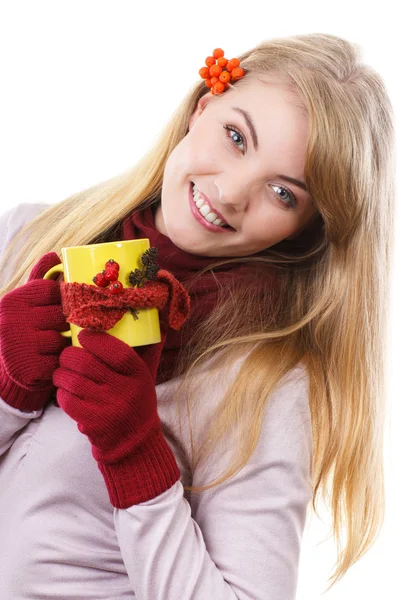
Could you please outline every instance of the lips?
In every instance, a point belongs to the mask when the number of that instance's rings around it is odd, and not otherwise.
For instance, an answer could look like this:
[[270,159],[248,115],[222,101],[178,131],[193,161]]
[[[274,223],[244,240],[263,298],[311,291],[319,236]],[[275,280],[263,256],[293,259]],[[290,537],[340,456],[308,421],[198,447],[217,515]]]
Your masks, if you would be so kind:
[[207,203],[210,208],[211,212],[216,214],[218,219],[220,219],[223,223],[224,224],[229,225],[229,224],[220,212],[216,209],[214,207],[207,196],[197,188],[197,191],[200,197],[201,198]]
[[[221,220],[225,226],[224,229],[230,230],[232,231],[236,231],[234,227],[233,227],[228,223],[226,219],[218,210],[214,208],[206,194],[205,194],[198,189],[196,184],[197,191],[200,198],[204,200],[205,204],[206,202],[210,208],[211,212],[217,215],[217,218]],[[193,186],[195,185],[192,181],[191,184],[192,192],[193,194]],[[218,226],[221,227],[221,225]]]
[[227,227],[223,227],[215,225],[207,220],[199,211],[195,203],[193,196],[193,186],[191,182],[188,187],[188,196],[190,208],[192,213],[194,217],[201,226],[209,231],[216,233],[223,234],[228,234],[234,232],[235,230],[229,226]]

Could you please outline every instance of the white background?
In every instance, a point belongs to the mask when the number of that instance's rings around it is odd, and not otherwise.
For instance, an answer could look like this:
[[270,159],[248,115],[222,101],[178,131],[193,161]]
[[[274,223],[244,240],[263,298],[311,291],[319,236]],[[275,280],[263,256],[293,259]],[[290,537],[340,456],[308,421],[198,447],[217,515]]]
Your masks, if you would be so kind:
[[[230,58],[269,38],[304,33],[331,33],[362,45],[364,59],[383,76],[397,115],[399,108],[399,33],[394,1],[386,0],[370,5],[364,1],[342,2],[264,2],[257,0],[218,2],[139,2],[120,0],[104,1],[94,0],[43,1],[3,0],[0,4],[1,123],[0,144],[0,213],[21,202],[59,202],[71,194],[126,170],[141,157],[198,76],[198,70],[215,47],[222,47]],[[398,599],[399,483],[399,414],[397,384],[395,379],[398,355],[399,321],[396,309],[399,302],[399,266],[396,262],[393,289],[390,414],[386,448],[387,487],[387,513],[384,531],[376,544],[329,593],[322,596],[336,556],[332,540],[323,542],[330,528],[329,514],[320,506],[323,522],[314,517],[304,532],[297,600]]]

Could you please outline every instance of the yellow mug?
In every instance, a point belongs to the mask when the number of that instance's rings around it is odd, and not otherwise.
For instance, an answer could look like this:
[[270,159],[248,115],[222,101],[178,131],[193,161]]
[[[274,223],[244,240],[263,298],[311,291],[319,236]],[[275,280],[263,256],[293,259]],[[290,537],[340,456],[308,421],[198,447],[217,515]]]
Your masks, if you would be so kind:
[[[129,274],[137,268],[142,270],[141,256],[150,246],[149,239],[143,239],[120,241],[61,248],[62,263],[53,267],[44,275],[44,279],[53,279],[58,273],[63,273],[65,281],[69,283],[73,282],[94,285],[93,280],[94,276],[104,270],[106,261],[113,259],[120,265],[118,280],[126,287],[133,287],[128,280]],[[137,320],[128,310],[123,316],[107,333],[112,335],[126,343],[131,347],[157,343],[161,341],[159,314],[157,308],[137,309],[138,316]],[[65,337],[71,337],[73,346],[81,346],[78,340],[78,335],[82,328],[70,322],[70,331],[60,332]]]

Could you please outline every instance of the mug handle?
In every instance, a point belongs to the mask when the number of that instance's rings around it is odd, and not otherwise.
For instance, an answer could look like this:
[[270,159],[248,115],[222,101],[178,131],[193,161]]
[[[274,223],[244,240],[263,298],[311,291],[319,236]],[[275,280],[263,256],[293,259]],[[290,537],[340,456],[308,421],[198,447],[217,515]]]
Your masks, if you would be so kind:
[[[43,277],[43,279],[53,279],[53,275],[59,274],[60,273],[64,273],[64,268],[62,263],[56,265],[48,270]],[[64,337],[71,338],[72,334],[71,330],[67,330],[69,331],[64,331],[58,332]]]

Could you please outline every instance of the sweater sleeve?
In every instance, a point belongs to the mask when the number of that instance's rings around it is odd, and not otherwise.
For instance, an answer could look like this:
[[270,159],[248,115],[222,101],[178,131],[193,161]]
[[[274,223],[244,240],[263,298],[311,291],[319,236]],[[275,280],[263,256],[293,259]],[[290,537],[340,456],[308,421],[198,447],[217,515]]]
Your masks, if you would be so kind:
[[[308,381],[304,368],[296,367],[270,397],[263,419],[262,431],[254,453],[243,469],[231,479],[221,485],[196,495],[189,505],[181,481],[154,499],[125,509],[114,509],[114,520],[124,562],[135,594],[139,600],[164,600],[168,598],[185,598],[193,600],[294,600],[296,595],[300,552],[308,505],[313,493],[311,478],[312,454],[311,423],[308,402]],[[222,473],[229,463],[229,442],[225,451],[216,453],[208,466],[196,469],[193,475],[193,485],[203,485]]]
[[[23,412],[8,405],[4,400],[0,398],[0,456],[4,454],[11,446],[21,431],[28,423],[32,419],[39,417],[43,411],[43,409],[31,412]],[[32,219],[42,210],[48,206],[47,204],[34,204],[22,203],[0,215],[0,262],[2,259],[5,251],[9,243],[18,232],[28,221]],[[11,263],[1,274],[0,285],[4,285],[10,276],[13,266]]]
[[43,409],[30,412],[23,412],[8,405],[5,401],[0,398],[0,457],[10,448],[21,431],[29,422],[31,420],[41,416]]

